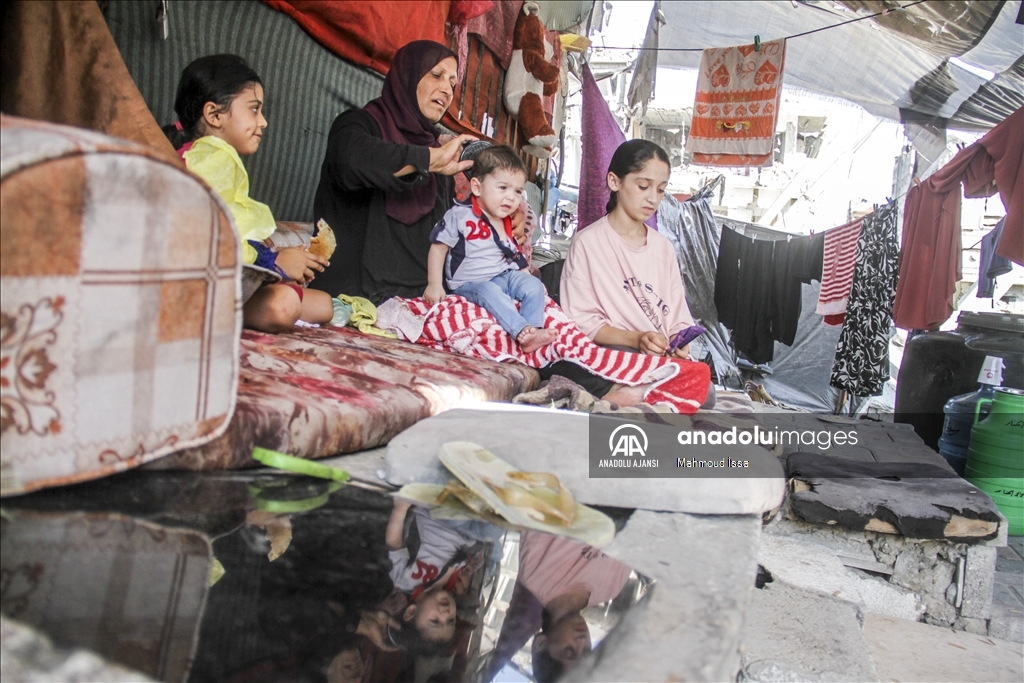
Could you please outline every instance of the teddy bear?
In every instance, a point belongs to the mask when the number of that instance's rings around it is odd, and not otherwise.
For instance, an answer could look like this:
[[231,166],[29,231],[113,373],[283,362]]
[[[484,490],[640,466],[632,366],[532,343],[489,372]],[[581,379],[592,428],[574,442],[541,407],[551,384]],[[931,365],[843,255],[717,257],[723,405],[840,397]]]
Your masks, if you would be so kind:
[[553,95],[559,90],[559,64],[552,63],[553,49],[545,39],[545,28],[538,16],[539,6],[536,2],[529,1],[524,3],[522,10],[523,14],[518,18],[513,35],[513,50],[506,76],[504,98],[507,112],[518,121],[520,130],[527,142],[522,148],[528,153],[541,158],[549,157],[557,136],[546,118],[541,97]]

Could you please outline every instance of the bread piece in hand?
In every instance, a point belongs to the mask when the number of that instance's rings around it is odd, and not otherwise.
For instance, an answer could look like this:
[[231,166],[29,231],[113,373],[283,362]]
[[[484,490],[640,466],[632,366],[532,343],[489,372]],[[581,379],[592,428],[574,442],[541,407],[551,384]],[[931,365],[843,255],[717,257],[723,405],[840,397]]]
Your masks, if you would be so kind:
[[329,260],[336,248],[336,239],[333,231],[322,218],[316,224],[318,231],[316,236],[312,239],[308,248],[309,253],[320,256]]

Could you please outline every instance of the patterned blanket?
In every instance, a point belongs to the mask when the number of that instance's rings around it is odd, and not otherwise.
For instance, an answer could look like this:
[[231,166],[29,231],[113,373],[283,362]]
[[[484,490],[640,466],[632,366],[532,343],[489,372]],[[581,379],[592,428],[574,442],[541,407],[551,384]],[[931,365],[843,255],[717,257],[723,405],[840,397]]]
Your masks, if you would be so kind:
[[521,348],[486,310],[458,296],[449,296],[434,306],[421,299],[392,299],[378,308],[378,326],[395,331],[408,340],[424,346],[472,357],[500,361],[515,361],[534,368],[543,367],[558,360],[568,360],[612,382],[633,386],[651,384],[643,400],[650,405],[665,403],[682,413],[693,414],[706,397],[710,382],[710,370],[705,364],[613,350],[593,343],[561,309],[549,299],[545,314],[545,327],[557,329],[558,337],[554,343],[529,354],[523,353]]
[[250,456],[254,445],[312,459],[353,452],[386,444],[391,438],[422,419],[455,407],[492,401],[507,401],[517,394],[534,389],[538,382],[537,372],[521,364],[497,364],[436,351],[402,341],[363,334],[350,328],[296,328],[288,334],[270,335],[247,330],[242,333],[237,407],[226,434],[201,447],[185,450],[152,463],[152,469],[222,470],[257,466]]

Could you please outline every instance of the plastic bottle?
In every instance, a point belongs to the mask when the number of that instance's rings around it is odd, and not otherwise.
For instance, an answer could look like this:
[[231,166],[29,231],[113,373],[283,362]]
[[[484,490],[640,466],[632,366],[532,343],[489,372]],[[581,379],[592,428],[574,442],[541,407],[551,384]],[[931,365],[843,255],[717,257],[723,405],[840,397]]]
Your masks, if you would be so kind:
[[939,452],[955,470],[959,476],[964,477],[970,442],[971,429],[975,419],[975,408],[980,399],[989,399],[981,408],[981,418],[987,415],[990,409],[990,403],[996,388],[1002,384],[1002,370],[1004,366],[1002,358],[987,355],[978,377],[980,387],[977,391],[952,397],[945,405],[943,411],[945,415],[942,435],[939,440]]

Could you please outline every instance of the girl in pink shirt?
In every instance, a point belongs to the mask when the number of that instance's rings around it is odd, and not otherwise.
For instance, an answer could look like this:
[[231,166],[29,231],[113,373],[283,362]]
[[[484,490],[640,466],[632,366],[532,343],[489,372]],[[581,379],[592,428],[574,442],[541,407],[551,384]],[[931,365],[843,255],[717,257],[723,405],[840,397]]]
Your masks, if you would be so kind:
[[[694,324],[687,304],[680,270],[671,241],[643,223],[655,213],[664,195],[670,172],[669,156],[661,147],[649,141],[638,139],[625,142],[618,147],[611,160],[607,181],[611,194],[607,207],[608,214],[577,234],[572,241],[561,279],[561,305],[566,312],[594,342],[606,346],[653,355],[663,355],[668,352],[670,339],[679,331]],[[689,344],[670,354],[678,358],[689,359]]]

